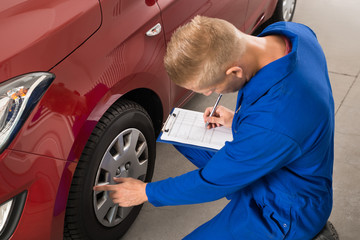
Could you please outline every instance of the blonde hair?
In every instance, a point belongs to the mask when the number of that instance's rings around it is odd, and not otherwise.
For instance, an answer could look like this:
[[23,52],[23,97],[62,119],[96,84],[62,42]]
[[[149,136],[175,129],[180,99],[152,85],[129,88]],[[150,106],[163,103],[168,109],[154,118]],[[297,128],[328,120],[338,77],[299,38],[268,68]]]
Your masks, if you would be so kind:
[[178,28],[173,34],[167,48],[167,52],[164,60],[165,68],[171,80],[178,85],[183,86],[191,81],[193,85],[204,88],[213,86],[225,78],[227,69],[242,55],[245,50],[245,44],[239,44],[244,34],[237,30],[235,26],[224,20],[201,16],[197,16],[184,26]]

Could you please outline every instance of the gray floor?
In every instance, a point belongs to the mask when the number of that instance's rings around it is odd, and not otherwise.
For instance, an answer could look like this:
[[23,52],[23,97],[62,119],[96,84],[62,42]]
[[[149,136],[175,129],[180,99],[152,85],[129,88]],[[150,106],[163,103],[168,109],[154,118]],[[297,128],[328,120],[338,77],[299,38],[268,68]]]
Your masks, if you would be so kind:
[[[293,21],[303,23],[311,27],[317,35],[326,55],[336,106],[335,164],[334,169],[334,206],[330,219],[334,224],[342,240],[351,240],[360,239],[360,114],[360,79],[359,75],[360,69],[360,19],[358,15],[360,11],[360,2],[356,0],[299,0]],[[151,204],[146,203],[137,220],[122,240],[173,240],[180,239],[197,227],[218,213],[227,204],[226,199],[210,203],[188,206],[154,208]],[[154,180],[158,180],[173,176],[179,175],[193,169],[192,165],[185,160],[172,146],[165,144],[157,144],[157,159]],[[197,95],[184,107],[201,111],[207,106],[215,101],[216,96],[205,97]],[[225,95],[221,103],[231,108],[235,103],[235,94]]]

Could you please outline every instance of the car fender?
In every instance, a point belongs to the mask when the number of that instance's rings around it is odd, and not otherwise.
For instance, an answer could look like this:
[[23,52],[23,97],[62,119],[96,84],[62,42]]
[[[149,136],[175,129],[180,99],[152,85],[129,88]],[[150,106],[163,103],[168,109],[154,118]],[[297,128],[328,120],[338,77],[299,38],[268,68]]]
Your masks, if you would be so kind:
[[3,0],[0,4],[0,31],[2,36],[0,39],[0,82],[28,72],[39,71],[47,71],[57,64],[84,42],[88,38],[100,27],[102,19],[100,5],[98,0],[57,0],[53,1],[33,0],[21,1]]

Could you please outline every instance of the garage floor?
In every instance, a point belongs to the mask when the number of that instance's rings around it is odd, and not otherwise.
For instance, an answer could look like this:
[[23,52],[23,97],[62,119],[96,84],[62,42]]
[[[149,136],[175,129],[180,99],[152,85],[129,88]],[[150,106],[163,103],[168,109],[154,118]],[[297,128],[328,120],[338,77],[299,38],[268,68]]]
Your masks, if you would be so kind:
[[[312,28],[317,35],[327,58],[330,77],[333,89],[336,111],[335,155],[334,174],[334,205],[332,214],[330,218],[339,233],[341,240],[353,240],[360,239],[360,95],[360,19],[357,15],[360,11],[360,2],[356,0],[341,1],[337,0],[299,0],[293,21],[302,23]],[[199,205],[155,208],[147,202],[137,220],[122,240],[172,240],[181,239],[197,227],[214,216],[226,205],[227,201],[223,199],[218,201]],[[191,170],[195,167],[178,153],[170,144],[157,144],[157,159],[154,180],[160,180],[172,176],[176,176]],[[197,95],[184,107],[186,108],[201,111],[216,99],[215,95],[208,97]],[[236,94],[230,94],[224,96],[221,102],[224,106],[235,107]]]

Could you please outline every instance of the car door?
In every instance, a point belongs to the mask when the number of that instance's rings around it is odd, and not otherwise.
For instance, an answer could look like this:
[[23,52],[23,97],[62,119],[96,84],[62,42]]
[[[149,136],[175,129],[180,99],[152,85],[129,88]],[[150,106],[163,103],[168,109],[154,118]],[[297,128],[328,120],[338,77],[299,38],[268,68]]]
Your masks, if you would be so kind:
[[[158,0],[158,4],[160,8],[163,24],[163,32],[165,35],[166,42],[169,41],[174,30],[179,26],[184,24],[197,15],[202,15],[224,19],[232,23],[241,30],[244,30],[244,26],[247,10],[248,0],[236,0],[238,1],[230,0],[179,0]],[[178,105],[182,103],[188,97],[191,92],[172,83],[170,84],[171,92],[171,104]]]

